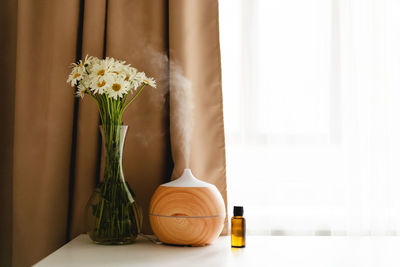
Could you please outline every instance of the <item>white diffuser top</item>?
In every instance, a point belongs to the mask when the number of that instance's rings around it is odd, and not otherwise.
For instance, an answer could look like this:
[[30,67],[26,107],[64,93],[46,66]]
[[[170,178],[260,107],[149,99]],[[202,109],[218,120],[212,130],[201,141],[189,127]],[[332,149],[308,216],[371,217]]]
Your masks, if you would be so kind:
[[182,176],[175,180],[161,185],[161,186],[172,187],[215,187],[214,185],[204,182],[194,177],[191,171],[191,169],[187,168],[183,172]]

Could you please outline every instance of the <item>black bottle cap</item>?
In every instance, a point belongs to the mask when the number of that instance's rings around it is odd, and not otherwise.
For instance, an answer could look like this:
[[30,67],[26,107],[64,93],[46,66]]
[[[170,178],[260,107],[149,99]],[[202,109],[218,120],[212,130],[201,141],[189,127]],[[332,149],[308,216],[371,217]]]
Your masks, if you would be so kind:
[[241,206],[234,206],[234,216],[243,216],[243,207]]

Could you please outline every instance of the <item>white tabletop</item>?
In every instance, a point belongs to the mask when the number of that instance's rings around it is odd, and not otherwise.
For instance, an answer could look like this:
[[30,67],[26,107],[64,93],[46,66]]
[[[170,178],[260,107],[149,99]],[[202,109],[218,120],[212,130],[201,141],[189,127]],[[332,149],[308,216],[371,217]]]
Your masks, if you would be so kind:
[[175,266],[266,266],[270,267],[281,266],[311,267],[316,266],[320,267],[335,266],[368,267],[372,266],[381,267],[391,266],[400,267],[400,237],[341,237],[319,236],[312,237],[282,236],[248,236],[246,248],[234,249],[230,247],[230,237],[221,237],[212,245],[204,247],[183,247],[160,245],[155,244],[141,238],[134,244],[119,246],[106,246],[93,244],[86,234],[76,238],[35,265],[36,267],[57,266]]

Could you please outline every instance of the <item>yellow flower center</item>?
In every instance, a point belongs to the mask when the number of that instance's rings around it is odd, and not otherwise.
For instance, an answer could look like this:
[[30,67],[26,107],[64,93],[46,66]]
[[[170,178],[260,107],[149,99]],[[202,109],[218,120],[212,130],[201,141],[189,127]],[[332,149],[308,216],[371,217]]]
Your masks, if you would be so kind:
[[98,71],[97,75],[102,76],[105,74],[105,70],[103,69],[102,69]]
[[112,85],[112,89],[117,92],[118,91],[121,89],[121,85],[117,83],[115,83]]
[[106,83],[105,81],[100,82],[102,83],[97,83],[98,88],[99,87],[103,87]]
[[130,77],[128,74],[125,79],[125,81],[128,81]]
[[114,71],[112,72],[118,75],[120,73],[118,71]]
[[144,83],[149,84],[149,82],[145,79],[144,78]]
[[75,79],[79,77],[80,76],[82,75],[80,73],[76,73],[75,75],[74,73],[73,79]]

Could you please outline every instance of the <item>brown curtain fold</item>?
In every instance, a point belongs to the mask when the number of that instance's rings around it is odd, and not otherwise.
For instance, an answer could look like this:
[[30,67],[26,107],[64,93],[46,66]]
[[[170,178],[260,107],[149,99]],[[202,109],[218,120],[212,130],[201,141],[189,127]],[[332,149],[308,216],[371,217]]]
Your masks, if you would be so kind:
[[[131,0],[41,1],[19,0],[17,5],[7,0],[5,5],[11,12],[3,19],[9,22],[5,36],[12,38],[6,42],[1,41],[1,49],[11,48],[10,53],[2,60],[1,75],[7,72],[7,87],[3,88],[6,98],[2,99],[2,110],[10,116],[1,115],[1,143],[5,148],[1,153],[1,215],[1,266],[27,266],[33,264],[76,236],[85,232],[85,205],[100,175],[101,147],[98,129],[99,119],[95,104],[87,97],[82,100],[73,98],[73,90],[66,82],[70,63],[87,54],[100,57],[109,56],[125,60],[157,80],[157,88],[147,88],[137,100],[124,114],[124,124],[129,125],[124,151],[124,169],[125,177],[133,189],[145,214],[144,233],[151,233],[148,221],[148,206],[152,194],[158,185],[180,174],[186,166],[182,159],[179,136],[174,130],[178,121],[170,115],[176,106],[175,88],[170,86],[171,64],[178,64],[184,76],[190,81],[193,98],[191,151],[190,166],[197,177],[216,185],[226,201],[225,162],[218,24],[218,0]],[[13,33],[16,46],[14,55],[12,41]]]
[[12,244],[12,232],[13,228],[12,211],[12,199],[13,145],[14,105],[15,71],[16,43],[16,20],[17,6],[15,1],[11,0],[0,1],[0,25],[4,25],[0,29],[0,48],[3,54],[0,58],[0,79],[1,83],[0,112],[0,266],[11,266]]
[[[99,117],[96,105],[89,97],[81,99],[76,99],[75,106],[75,135],[75,151],[72,151],[71,160],[70,180],[69,225],[67,231],[68,238],[72,238],[80,234],[85,232],[85,225],[81,222],[85,222],[85,206],[86,202],[98,180],[99,174],[99,167],[100,139],[98,125],[99,127]],[[86,0],[81,8],[80,28],[78,33],[77,56],[79,58],[85,57],[87,54],[101,58],[104,54],[104,42],[106,26],[106,9],[107,5],[106,0]]]
[[72,90],[66,86],[65,78],[68,73],[67,67],[76,55],[77,32],[79,17],[79,1],[18,1],[17,14],[17,44],[16,69],[14,138],[13,177],[13,233],[12,240],[13,244],[12,261],[12,266],[27,266],[35,262],[64,243],[66,238],[66,229],[68,221],[69,180],[70,166],[71,138],[74,109],[74,100],[71,96]]

